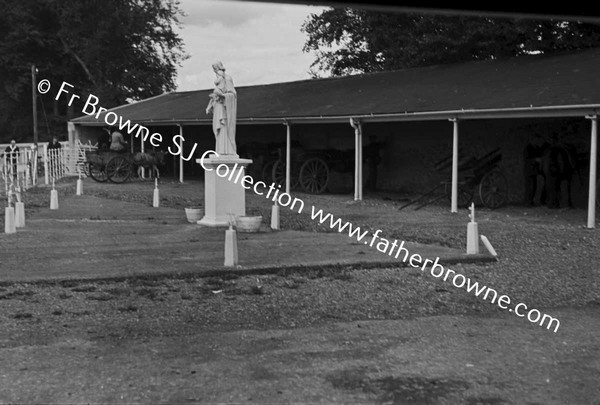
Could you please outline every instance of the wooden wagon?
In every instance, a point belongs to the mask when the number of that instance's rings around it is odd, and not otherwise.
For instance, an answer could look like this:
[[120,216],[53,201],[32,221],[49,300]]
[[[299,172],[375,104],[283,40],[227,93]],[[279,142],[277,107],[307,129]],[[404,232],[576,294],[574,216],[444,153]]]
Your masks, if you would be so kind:
[[[353,172],[354,168],[354,150],[321,149],[305,150],[301,148],[291,148],[290,189],[296,189],[300,188],[305,192],[313,194],[321,194],[326,190],[329,184],[330,176],[331,171],[346,173]],[[283,151],[281,151],[278,158],[273,163],[271,171],[272,182],[285,186],[286,178],[286,162]]]
[[[470,156],[459,159],[458,166],[458,183],[457,206],[463,208],[468,206],[474,201],[476,193],[483,205],[488,208],[495,209],[502,207],[508,200],[508,181],[499,168],[502,157],[499,147],[479,157]],[[452,181],[444,181],[435,187],[404,205],[400,209],[419,203],[415,209],[419,209],[443,198],[451,199]],[[452,161],[452,154],[435,163],[435,169],[447,176],[451,175]],[[438,193],[441,188],[443,194]]]
[[122,152],[117,152],[106,150],[97,150],[95,151],[86,151],[86,158],[89,176],[98,182],[103,182],[110,181],[114,183],[122,183],[128,180],[132,174],[133,162],[133,154]]

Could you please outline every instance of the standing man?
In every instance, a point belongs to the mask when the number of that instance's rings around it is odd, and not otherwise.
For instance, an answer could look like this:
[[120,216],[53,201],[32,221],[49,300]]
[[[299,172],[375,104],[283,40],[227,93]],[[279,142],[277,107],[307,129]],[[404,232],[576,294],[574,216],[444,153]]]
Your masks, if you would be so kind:
[[98,139],[98,148],[101,150],[108,150],[112,141],[111,132],[111,128],[105,126],[102,130],[102,134]]
[[384,147],[383,143],[377,142],[377,137],[372,134],[369,138],[370,142],[364,149],[364,154],[365,160],[369,169],[369,173],[368,178],[366,185],[366,189],[370,191],[376,191],[377,185],[377,176],[378,166],[381,161],[380,150]]
[[538,133],[534,133],[531,137],[524,150],[524,171],[525,191],[524,202],[526,206],[534,206],[536,194],[541,191],[540,204],[545,204],[546,196],[546,192],[545,181],[545,178],[542,182],[538,177],[543,175],[541,168],[541,159],[544,152],[549,146],[549,144],[543,140],[542,136]]
[[566,181],[567,200],[568,206],[572,207],[571,196],[571,181],[574,168],[568,152],[562,144],[558,133],[553,133],[551,137],[551,144],[542,156],[542,170],[544,174],[546,182],[546,187],[548,199],[547,204],[548,208],[560,208],[561,198],[563,194],[562,183]]
[[10,145],[6,147],[5,151],[6,161],[7,164],[10,164],[10,168],[12,177],[15,178],[17,174],[17,166],[19,154],[20,152],[15,140],[14,139],[10,141]]

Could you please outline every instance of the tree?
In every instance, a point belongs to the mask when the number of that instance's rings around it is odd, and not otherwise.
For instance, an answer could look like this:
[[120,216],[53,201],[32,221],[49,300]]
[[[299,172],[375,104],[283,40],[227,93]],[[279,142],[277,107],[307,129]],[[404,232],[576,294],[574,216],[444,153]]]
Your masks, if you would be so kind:
[[335,76],[406,68],[472,60],[483,60],[537,53],[548,53],[600,46],[600,25],[581,22],[460,16],[406,13],[386,13],[369,10],[346,8],[325,9],[321,14],[311,14],[301,28],[308,37],[303,48],[305,52],[316,52],[316,58],[311,67],[313,75],[328,72]]
[[[24,138],[31,134],[31,65],[35,64],[39,70],[39,78],[49,79],[56,87],[65,81],[76,87],[72,90],[84,100],[89,93],[99,97],[102,105],[107,108],[160,94],[175,89],[176,69],[186,57],[181,39],[175,31],[182,13],[177,0],[38,0],[0,0],[0,120],[0,139],[9,137]],[[53,112],[51,119],[59,120],[63,134],[67,115],[66,99],[55,105],[50,93],[40,96],[42,113]],[[75,114],[81,111],[81,104],[72,109]]]

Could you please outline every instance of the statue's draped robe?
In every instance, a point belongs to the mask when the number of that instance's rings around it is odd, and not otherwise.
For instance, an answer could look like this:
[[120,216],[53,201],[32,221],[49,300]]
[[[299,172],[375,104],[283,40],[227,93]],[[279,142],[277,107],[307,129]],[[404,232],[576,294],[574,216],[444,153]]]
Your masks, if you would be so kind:
[[217,79],[215,83],[217,88],[224,94],[224,98],[219,97],[213,104],[213,130],[216,140],[216,152],[222,155],[236,155],[236,147],[235,137],[236,127],[237,105],[237,95],[231,77],[225,74]]

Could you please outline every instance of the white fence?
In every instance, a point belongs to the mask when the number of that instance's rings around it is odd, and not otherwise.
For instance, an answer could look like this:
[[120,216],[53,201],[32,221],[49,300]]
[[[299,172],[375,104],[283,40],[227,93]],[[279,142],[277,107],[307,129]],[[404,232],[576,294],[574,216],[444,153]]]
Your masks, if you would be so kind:
[[19,151],[6,151],[7,145],[0,145],[0,175],[3,185],[2,190],[7,196],[10,184],[21,189],[25,189],[36,184],[37,180],[37,165],[38,159],[36,150],[28,145],[18,145]]
[[53,181],[65,177],[83,175],[88,172],[85,155],[86,151],[96,150],[97,146],[90,143],[86,144],[77,143],[75,148],[71,148],[67,142],[61,142],[61,148],[52,149],[45,143],[36,148],[34,144],[17,144],[19,151],[7,151],[8,144],[0,144],[0,178],[4,184],[0,189],[7,194],[10,184],[26,189],[37,184],[43,178],[44,184],[49,184]]
[[86,151],[96,150],[97,146],[90,143],[84,145],[78,141],[74,149],[69,147],[68,143],[61,143],[61,148],[53,149],[44,144],[44,163],[45,183],[48,184],[54,179],[55,180],[65,177],[83,175],[87,173],[87,165],[85,155]]

